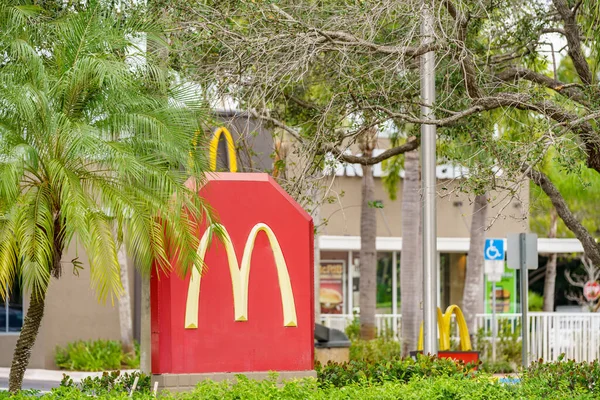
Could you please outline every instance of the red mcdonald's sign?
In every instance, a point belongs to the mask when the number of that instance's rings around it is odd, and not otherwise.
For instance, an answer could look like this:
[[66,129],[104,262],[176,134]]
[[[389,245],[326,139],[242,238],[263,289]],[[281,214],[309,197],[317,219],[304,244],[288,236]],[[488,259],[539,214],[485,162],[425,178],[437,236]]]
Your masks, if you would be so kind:
[[205,227],[199,234],[201,239],[198,251],[203,258],[207,268],[202,276],[194,270],[184,280],[174,274],[154,274],[151,279],[152,351],[152,370],[153,374],[225,372],[276,371],[303,371],[313,369],[314,331],[313,298],[313,226],[311,217],[266,174],[212,173],[199,193],[216,211],[221,229],[225,232],[225,239],[208,241],[210,227]]

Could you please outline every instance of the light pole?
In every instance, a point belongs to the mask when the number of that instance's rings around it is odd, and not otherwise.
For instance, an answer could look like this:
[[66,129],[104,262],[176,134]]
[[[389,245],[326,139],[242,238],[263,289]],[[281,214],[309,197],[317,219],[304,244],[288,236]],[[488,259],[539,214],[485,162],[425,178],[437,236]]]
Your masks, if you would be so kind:
[[[423,354],[437,355],[437,292],[436,277],[437,273],[436,218],[436,126],[424,124],[421,127],[421,155],[423,204],[422,211],[422,236],[423,284],[423,313],[424,321]],[[435,100],[435,55],[433,51],[429,51],[421,56],[421,95],[422,99],[421,114],[424,119],[435,119],[432,107]],[[421,33],[423,37],[422,41],[424,45],[434,42],[434,19],[432,11],[429,7],[427,0],[423,0]]]

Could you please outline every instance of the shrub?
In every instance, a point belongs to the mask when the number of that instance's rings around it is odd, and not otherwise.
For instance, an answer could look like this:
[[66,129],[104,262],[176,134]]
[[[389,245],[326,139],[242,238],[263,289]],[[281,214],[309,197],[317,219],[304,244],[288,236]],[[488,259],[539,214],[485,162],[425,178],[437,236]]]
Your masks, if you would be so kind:
[[360,338],[360,325],[359,320],[356,314],[355,313],[352,322],[346,326],[345,331],[346,334],[351,341],[359,340]]
[[139,368],[139,346],[136,344],[136,352],[135,356],[123,354],[120,341],[96,340],[94,341],[77,341],[73,343],[69,343],[65,348],[57,347],[55,353],[55,362],[59,368],[76,371],[93,371],[116,370],[123,368]]
[[322,387],[333,386],[340,387],[359,382],[381,383],[388,381],[394,381],[407,382],[414,377],[427,377],[444,376],[465,377],[473,374],[472,368],[461,363],[456,363],[452,360],[429,357],[419,355],[417,360],[410,358],[376,362],[358,361],[351,361],[347,363],[336,363],[330,362],[325,365],[317,364],[315,367],[319,383]]
[[399,342],[382,338],[377,338],[377,339],[366,341],[358,339],[352,341],[350,348],[350,361],[364,361],[374,363],[398,359],[401,357],[401,347]]
[[150,393],[151,389],[151,381],[150,376],[139,372],[127,373],[121,373],[121,371],[113,371],[111,372],[105,372],[99,377],[87,377],[83,379],[77,385],[69,376],[65,375],[60,385],[62,387],[76,388],[81,392],[86,394],[95,395],[112,392],[131,392],[136,377],[138,378],[135,393]]
[[[521,343],[520,339],[521,331],[520,324],[513,328],[510,320],[499,320],[499,328],[497,333],[496,346],[496,363],[491,363],[492,350],[491,331],[486,332],[482,329],[479,330],[476,337],[476,348],[480,353],[481,360],[485,362],[484,367],[490,372],[511,372],[516,371],[521,363]],[[498,371],[493,369],[498,367]]]
[[543,296],[535,292],[529,290],[528,295],[528,310],[534,312],[543,310],[543,303],[544,301]]
[[526,370],[522,374],[522,379],[524,383],[529,389],[533,390],[542,397],[558,392],[569,393],[581,393],[592,394],[598,398],[600,397],[600,363],[596,360],[592,362],[576,362],[572,360],[564,360],[564,355],[560,357],[558,362],[545,363],[541,360],[535,362]]
[[479,365],[479,370],[489,373],[512,373],[517,372],[518,366],[515,362],[511,362],[503,360],[500,360],[495,362],[489,361],[484,361]]

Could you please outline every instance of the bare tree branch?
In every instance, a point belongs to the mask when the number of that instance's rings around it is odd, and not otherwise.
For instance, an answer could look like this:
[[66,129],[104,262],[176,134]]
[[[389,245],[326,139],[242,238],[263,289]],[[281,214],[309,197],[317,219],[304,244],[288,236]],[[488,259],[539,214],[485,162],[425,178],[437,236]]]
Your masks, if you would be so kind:
[[549,77],[543,74],[535,72],[523,67],[511,67],[495,75],[501,80],[506,81],[515,81],[519,79],[524,79],[533,82],[551,89],[585,106],[589,106],[589,102],[585,98],[583,94],[573,86]]
[[420,139],[415,139],[407,142],[402,145],[394,147],[385,151],[378,156],[368,157],[364,157],[345,154],[336,147],[329,145],[325,147],[327,151],[331,152],[342,160],[349,163],[365,165],[372,165],[377,164],[392,157],[417,149],[420,144]]
[[456,41],[457,46],[460,53],[458,57],[460,63],[462,67],[467,93],[471,98],[477,98],[481,97],[480,90],[476,80],[476,69],[471,55],[466,47],[467,33],[469,19],[457,9],[453,2],[449,0],[444,0],[444,3],[449,13],[455,21],[457,26]]

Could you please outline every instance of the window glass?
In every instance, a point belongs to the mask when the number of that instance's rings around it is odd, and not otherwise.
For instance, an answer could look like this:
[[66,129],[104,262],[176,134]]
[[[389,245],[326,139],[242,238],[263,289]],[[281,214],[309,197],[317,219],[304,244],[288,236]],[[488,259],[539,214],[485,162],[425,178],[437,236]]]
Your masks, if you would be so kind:
[[392,283],[393,275],[392,252],[378,252],[377,269],[377,313],[388,314],[392,312]]
[[0,332],[6,333],[7,332],[20,332],[23,322],[23,309],[22,292],[21,287],[18,281],[15,281],[9,297],[8,299],[0,299],[0,303],[1,307],[0,312]]
[[23,322],[23,302],[21,285],[19,283],[16,279],[8,302],[8,332],[20,332]]

